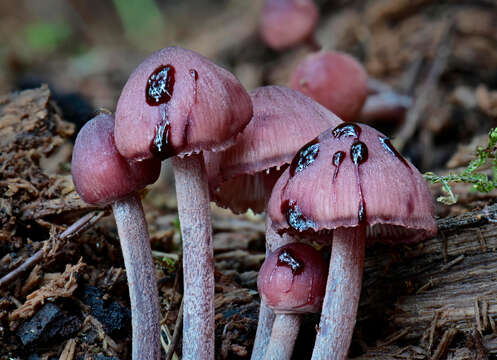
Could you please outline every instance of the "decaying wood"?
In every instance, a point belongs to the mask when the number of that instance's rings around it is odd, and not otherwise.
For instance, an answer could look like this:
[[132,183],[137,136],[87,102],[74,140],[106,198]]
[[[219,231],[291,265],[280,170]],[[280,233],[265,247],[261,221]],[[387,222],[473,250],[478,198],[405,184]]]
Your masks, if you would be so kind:
[[39,307],[49,299],[53,300],[59,297],[67,297],[71,296],[78,286],[76,274],[80,271],[87,265],[80,260],[76,265],[67,265],[64,273],[58,275],[54,280],[50,281],[47,285],[42,287],[36,291],[27,296],[27,300],[24,304],[9,315],[9,320],[12,321],[19,319],[28,318],[32,316]]
[[76,343],[75,339],[72,339],[68,340],[59,358],[59,360],[72,360],[74,357],[75,352],[76,348]]
[[[379,245],[367,251],[367,255],[359,315],[356,330],[364,336],[375,339],[377,346],[369,350],[361,359],[396,359],[400,358],[443,359],[450,355],[452,359],[471,359],[466,352],[459,351],[462,342],[453,343],[455,336],[462,337],[474,344],[474,330],[481,336],[481,347],[490,354],[497,354],[497,345],[495,320],[497,313],[497,204],[482,209],[438,221],[439,235],[416,246],[405,246],[393,249]],[[380,340],[399,334],[394,341],[387,342]],[[387,333],[378,332],[378,328],[389,329]],[[398,346],[403,343],[416,344],[408,347]]]

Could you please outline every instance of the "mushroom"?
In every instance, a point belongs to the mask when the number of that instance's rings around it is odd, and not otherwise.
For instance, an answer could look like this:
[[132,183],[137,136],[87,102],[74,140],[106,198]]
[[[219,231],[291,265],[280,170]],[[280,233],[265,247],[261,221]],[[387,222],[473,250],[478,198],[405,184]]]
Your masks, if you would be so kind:
[[282,86],[263,86],[250,92],[250,96],[253,106],[253,117],[236,141],[234,145],[224,151],[212,152],[203,152],[208,173],[212,199],[219,206],[230,209],[237,214],[243,213],[250,209],[259,214],[264,211],[273,186],[279,176],[293,158],[296,151],[304,144],[329,127],[342,123],[340,118],[310,98],[295,90]]
[[319,15],[317,7],[313,0],[265,0],[262,10],[260,25],[260,32],[263,40],[269,47],[279,51],[296,45],[307,40],[314,48],[316,48],[313,37],[314,30],[317,24]]
[[[233,146],[222,152],[204,152],[209,178],[209,183],[212,200],[222,207],[229,208],[236,213],[243,213],[250,209],[257,213],[264,212],[274,184],[300,147],[326,129],[341,123],[340,119],[321,105],[297,91],[281,86],[264,86],[256,89],[250,93],[254,112],[252,119]],[[265,354],[274,317],[273,313],[262,300],[260,310],[258,327],[251,359],[262,359]],[[270,250],[294,241],[291,237],[281,237],[272,231],[269,217],[266,217],[266,256]]]
[[158,294],[155,274],[146,222],[140,198],[137,192],[147,185],[156,181],[160,172],[160,161],[151,159],[140,162],[128,161],[119,154],[114,143],[114,116],[106,114],[100,114],[85,124],[78,134],[76,139],[72,157],[72,175],[76,190],[84,201],[91,204],[106,205],[111,204],[116,222],[127,275],[132,313],[132,347],[133,359],[160,359],[159,334],[159,315]]
[[[366,242],[380,241],[385,243],[416,242],[435,235],[437,228],[434,219],[434,208],[431,194],[422,176],[416,168],[401,156],[391,144],[389,138],[367,125],[350,123],[345,123],[325,131],[296,154],[290,167],[284,172],[275,185],[268,206],[268,212],[275,230],[279,233],[320,236],[323,241],[333,241],[327,286],[320,323],[312,359],[345,359],[351,342],[360,293],[364,256]],[[332,237],[329,230],[333,230]]]
[[214,268],[208,187],[202,151],[220,151],[232,145],[237,134],[243,130],[252,117],[252,105],[249,96],[233,75],[195,52],[177,47],[168,47],[152,54],[139,65],[131,75],[123,89],[117,105],[115,135],[117,149],[125,157],[131,159],[165,158],[173,157],[172,162],[175,175],[179,217],[183,241],[184,302],[183,359],[214,359]]
[[320,311],[325,291],[327,274],[327,265],[320,253],[311,246],[303,243],[291,243],[283,246],[275,250],[267,257],[260,270],[258,277],[258,288],[262,298],[268,306],[276,312],[276,318],[272,329],[270,342],[265,356],[268,360],[273,359],[290,360],[300,325],[301,313],[316,313]]
[[396,92],[391,90],[368,95],[359,117],[361,122],[372,123],[390,123],[397,124],[403,121],[407,111],[412,104],[412,99],[408,96],[399,94]]
[[367,74],[361,64],[351,56],[347,54],[335,51],[320,51],[309,55],[300,62],[292,73],[289,83],[289,87],[297,90],[312,98],[324,106],[332,111],[338,116],[345,121],[356,121],[367,96],[368,88],[367,84],[368,82]]

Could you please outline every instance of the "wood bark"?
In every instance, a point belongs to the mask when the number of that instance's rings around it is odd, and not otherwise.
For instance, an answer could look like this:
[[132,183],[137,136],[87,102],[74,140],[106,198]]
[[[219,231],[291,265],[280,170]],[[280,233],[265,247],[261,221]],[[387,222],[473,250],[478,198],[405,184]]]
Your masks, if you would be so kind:
[[363,352],[359,359],[429,358],[434,359],[486,359],[489,354],[497,354],[497,329],[495,324],[497,316],[497,204],[457,216],[438,220],[438,236],[418,244],[392,247],[376,245],[366,250],[363,285],[354,340],[350,356]]

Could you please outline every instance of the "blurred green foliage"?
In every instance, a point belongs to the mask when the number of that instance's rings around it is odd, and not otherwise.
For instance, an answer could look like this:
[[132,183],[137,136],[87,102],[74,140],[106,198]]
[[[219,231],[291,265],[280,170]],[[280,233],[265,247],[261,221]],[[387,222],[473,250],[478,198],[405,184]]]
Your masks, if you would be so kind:
[[178,216],[174,219],[173,223],[173,227],[179,235],[180,239],[181,242],[182,240],[181,226],[179,216]]
[[72,34],[72,29],[67,23],[62,23],[34,22],[26,26],[24,30],[24,36],[27,46],[33,50],[39,52],[50,52],[55,50],[68,40]]
[[154,0],[112,0],[122,22],[126,36],[131,43],[137,47],[145,50],[149,47],[155,48],[157,40],[162,38],[166,32],[166,28],[163,15]]

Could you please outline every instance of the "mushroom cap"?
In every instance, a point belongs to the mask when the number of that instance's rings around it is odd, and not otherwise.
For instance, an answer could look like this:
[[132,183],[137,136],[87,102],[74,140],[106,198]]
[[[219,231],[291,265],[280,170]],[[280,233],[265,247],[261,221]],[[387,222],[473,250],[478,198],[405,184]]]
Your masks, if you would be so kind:
[[390,122],[395,123],[401,123],[404,119],[408,109],[412,104],[412,100],[409,96],[401,95],[392,91],[386,91],[368,95],[363,107],[362,107],[360,116],[361,122],[371,123],[375,122],[380,123],[386,123]]
[[211,200],[215,202],[220,207],[229,209],[236,214],[242,214],[246,212],[250,209],[255,213],[262,213],[265,209],[269,197],[274,185],[286,166],[280,168],[273,168],[253,174],[245,174],[232,178],[221,183],[215,187],[209,184]]
[[128,160],[121,156],[117,150],[114,140],[114,116],[106,114],[99,114],[84,125],[78,134],[75,143],[72,156],[72,176],[76,190],[84,201],[91,204],[106,205],[129,195],[156,181],[160,172],[160,161],[156,159],[137,161]]
[[250,208],[256,212],[262,212],[274,184],[283,170],[291,161],[296,151],[303,145],[329,127],[337,125],[342,122],[337,116],[310,98],[295,90],[280,86],[267,86],[258,88],[250,92],[253,105],[254,113],[250,122],[237,139],[234,145],[222,152],[208,152],[204,153],[212,198],[219,206],[226,207],[237,213],[243,213]]
[[289,86],[309,96],[324,106],[332,111],[345,121],[356,121],[362,107],[366,99],[368,90],[367,85],[367,75],[362,65],[350,55],[344,53],[333,51],[321,51],[309,55],[300,62],[293,72],[290,79]]
[[206,150],[216,151],[224,149],[233,143],[237,134],[247,125],[252,115],[252,105],[248,94],[236,78],[228,71],[216,65],[206,58],[192,51],[177,47],[168,47],[152,54],[141,63],[130,76],[122,91],[117,105],[115,135],[117,149],[124,157],[132,159],[145,159],[155,156],[162,160],[175,155],[182,156]]
[[266,44],[273,49],[280,50],[294,46],[310,37],[314,31],[319,17],[318,9],[313,0],[266,0],[262,10],[260,26],[260,32],[263,39]]
[[353,227],[363,224],[368,225],[368,242],[416,242],[436,234],[433,198],[423,177],[415,167],[398,153],[385,135],[364,124],[344,123],[335,128],[327,130],[305,146],[297,153],[290,166],[282,175],[275,185],[268,206],[268,213],[272,220],[274,229],[281,233],[289,232],[308,233],[315,236],[337,227]]
[[272,252],[267,258],[260,269],[257,282],[260,295],[269,307],[278,313],[300,313],[319,312],[324,298],[327,278],[327,265],[320,253],[311,246],[304,243],[292,243],[281,247]]

